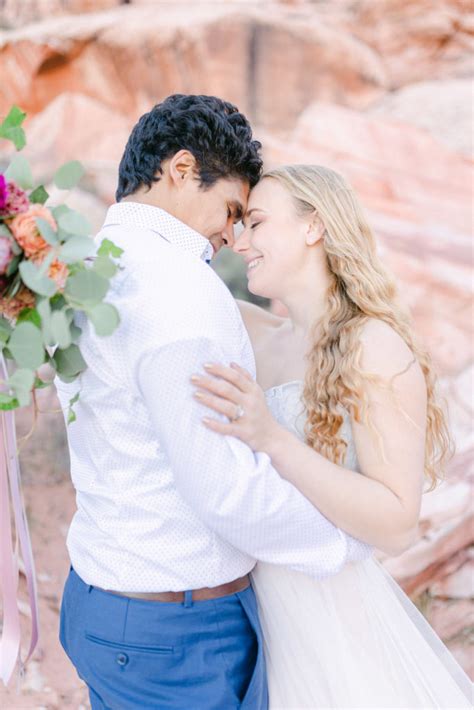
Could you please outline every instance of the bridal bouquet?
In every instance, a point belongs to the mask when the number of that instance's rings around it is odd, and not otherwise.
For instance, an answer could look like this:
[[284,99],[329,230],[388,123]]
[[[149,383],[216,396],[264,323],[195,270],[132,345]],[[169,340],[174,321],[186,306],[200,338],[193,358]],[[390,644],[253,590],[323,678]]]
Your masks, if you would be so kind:
[[[15,105],[0,125],[0,139],[10,140],[17,149],[5,172],[0,174],[0,608],[3,612],[0,627],[0,680],[7,685],[20,658],[20,672],[34,652],[38,640],[39,628],[35,572],[26,515],[21,493],[20,474],[15,429],[14,410],[30,403],[35,390],[48,385],[41,377],[42,366],[48,363],[62,380],[72,382],[86,367],[78,342],[82,330],[74,324],[74,311],[82,311],[95,327],[97,335],[110,335],[120,323],[115,307],[105,302],[111,279],[119,267],[116,261],[123,251],[106,239],[98,247],[90,237],[91,227],[83,216],[63,203],[55,205],[43,185],[35,185],[30,165],[21,152],[26,142],[22,124],[26,115]],[[31,621],[31,636],[26,661],[21,660],[21,628],[18,601],[20,551],[28,590]],[[58,169],[54,176],[55,187],[67,191],[76,185],[84,171],[79,162],[71,161]],[[73,408],[79,394],[69,402],[68,424],[75,420]]]
[[[115,307],[104,302],[111,280],[119,267],[115,260],[123,252],[110,241],[104,240],[98,248],[90,236],[91,228],[86,218],[64,204],[49,205],[47,190],[41,185],[35,186],[28,160],[20,153],[26,142],[22,124],[26,115],[15,105],[0,126],[0,138],[12,141],[17,150],[5,172],[0,175],[0,350],[5,358],[12,362],[14,371],[3,383],[3,389],[0,393],[0,410],[9,410],[29,404],[33,390],[48,385],[38,377],[38,369],[48,362],[61,379],[70,382],[86,368],[78,343],[81,331],[73,322],[74,311],[83,311],[93,324],[97,334],[106,336],[114,331],[120,321]],[[71,161],[58,169],[53,177],[56,188],[68,190],[76,186],[84,171],[79,162]],[[74,421],[74,414],[71,406],[68,421]]]

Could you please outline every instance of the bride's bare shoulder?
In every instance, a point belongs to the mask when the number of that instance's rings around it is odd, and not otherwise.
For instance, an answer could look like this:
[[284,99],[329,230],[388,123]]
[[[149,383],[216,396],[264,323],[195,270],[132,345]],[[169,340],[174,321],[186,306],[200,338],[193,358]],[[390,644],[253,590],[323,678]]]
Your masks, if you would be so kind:
[[270,329],[281,325],[285,319],[272,313],[261,307],[249,302],[237,299],[237,303],[243,320],[250,337],[256,336],[264,330]]

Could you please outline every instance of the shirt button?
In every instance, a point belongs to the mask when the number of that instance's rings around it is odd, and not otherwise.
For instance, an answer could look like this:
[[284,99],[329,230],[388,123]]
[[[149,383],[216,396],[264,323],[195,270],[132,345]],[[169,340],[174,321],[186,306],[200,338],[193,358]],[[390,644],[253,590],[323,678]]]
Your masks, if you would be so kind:
[[129,660],[128,655],[124,653],[118,653],[116,657],[116,661],[118,665],[123,667],[126,666]]

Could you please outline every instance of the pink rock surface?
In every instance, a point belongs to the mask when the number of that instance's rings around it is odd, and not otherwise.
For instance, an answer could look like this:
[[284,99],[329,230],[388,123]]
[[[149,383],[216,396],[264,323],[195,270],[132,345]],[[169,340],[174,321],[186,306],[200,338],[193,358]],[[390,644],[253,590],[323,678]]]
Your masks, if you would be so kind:
[[[171,92],[215,93],[237,103],[249,115],[264,146],[267,165],[285,162],[312,162],[329,165],[347,176],[358,192],[379,241],[381,254],[399,280],[402,297],[412,311],[417,334],[428,345],[441,375],[440,390],[448,401],[456,451],[446,483],[424,497],[418,538],[411,549],[396,559],[384,559],[385,566],[413,597],[466,670],[474,676],[471,634],[473,607],[467,596],[472,593],[472,482],[473,478],[472,193],[471,80],[473,21],[467,0],[370,0],[310,3],[305,2],[259,3],[247,0],[212,3],[135,1],[130,8],[108,0],[72,0],[68,8],[77,14],[68,17],[60,0],[38,0],[16,14],[17,30],[0,32],[0,116],[15,101],[28,111],[29,155],[36,171],[47,183],[55,166],[71,158],[80,158],[86,166],[85,190],[70,197],[98,226],[116,187],[117,165],[132,123],[150,106]],[[39,573],[46,575],[39,586],[44,623],[42,645],[20,706],[15,695],[0,696],[0,704],[11,710],[21,707],[81,708],[87,702],[84,690],[56,643],[57,604],[67,564],[63,538],[56,533],[64,530],[74,506],[72,488],[61,481],[68,467],[64,433],[59,414],[42,416],[36,433],[21,453],[25,479],[29,481],[28,500]],[[58,407],[53,394],[42,394],[43,408]],[[18,416],[21,433],[29,429],[28,413]],[[15,3],[5,0],[0,11],[11,15]],[[39,15],[44,22],[21,27]],[[108,12],[91,12],[112,6]]]

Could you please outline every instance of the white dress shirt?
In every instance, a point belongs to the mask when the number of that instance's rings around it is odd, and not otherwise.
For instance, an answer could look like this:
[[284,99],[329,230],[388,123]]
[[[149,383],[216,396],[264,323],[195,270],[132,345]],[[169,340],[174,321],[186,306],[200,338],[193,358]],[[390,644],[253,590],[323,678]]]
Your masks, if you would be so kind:
[[122,592],[180,591],[223,584],[250,572],[257,559],[289,566],[318,578],[335,573],[348,561],[366,557],[371,549],[337,529],[290,484],[278,475],[266,454],[254,453],[241,441],[211,432],[201,422],[207,410],[192,397],[191,374],[201,372],[204,362],[238,362],[255,376],[255,364],[251,345],[235,301],[224,283],[204,261],[213,252],[208,240],[162,210],[138,203],[124,202],[111,206],[97,240],[108,238],[125,250],[121,260],[123,269],[114,279],[107,300],[118,308],[122,324],[111,337],[96,337],[93,328],[79,316],[78,323],[83,329],[80,346],[89,368],[72,385],[55,380],[63,408],[80,388],[80,400],[75,406],[77,421],[68,427],[72,479],[77,492],[77,509],[69,531],[67,543],[73,567],[86,583]]

